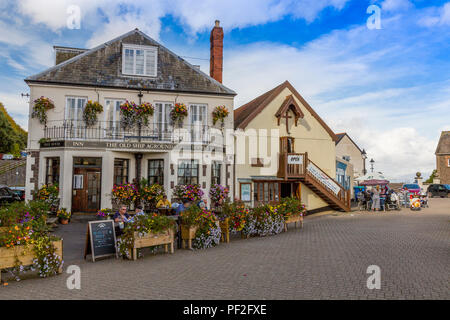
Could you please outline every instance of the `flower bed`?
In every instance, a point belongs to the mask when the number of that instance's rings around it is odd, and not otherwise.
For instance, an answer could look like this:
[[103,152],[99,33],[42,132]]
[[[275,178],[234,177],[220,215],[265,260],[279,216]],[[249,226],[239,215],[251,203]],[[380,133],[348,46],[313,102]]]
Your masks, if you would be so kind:
[[167,253],[167,245],[170,245],[171,249],[171,253],[173,253],[173,249],[174,235],[173,230],[175,225],[175,221],[167,217],[156,214],[150,215],[142,214],[144,215],[137,215],[132,218],[130,222],[126,224],[122,234],[117,241],[119,253],[121,256],[136,260],[137,256],[137,249],[139,248],[160,245],[165,245],[166,251]]
[[49,205],[49,209],[54,210],[58,209],[59,203],[59,186],[56,184],[45,184],[41,186],[41,187],[35,194],[35,199],[46,203]]
[[[20,268],[20,266],[33,266],[37,264],[36,245],[19,245],[10,248],[0,247],[0,281],[1,279],[1,270],[4,269],[17,267],[18,264],[20,269],[24,272],[24,268]],[[56,240],[51,242],[51,244],[54,248],[54,256],[52,253],[51,257],[61,262],[58,267],[56,271],[52,271],[46,267],[40,273],[41,277],[47,272],[54,274],[58,273],[62,273],[63,244],[63,240]]]
[[278,212],[277,207],[272,205],[267,204],[255,208],[249,211],[244,228],[243,227],[242,232],[247,238],[250,236],[263,236],[274,235],[279,233],[283,230],[284,226],[284,216]]
[[282,198],[280,202],[278,206],[277,206],[279,213],[283,215],[285,220],[284,230],[287,231],[287,225],[291,223],[295,223],[295,227],[297,227],[297,222],[299,223],[301,228],[303,225],[303,216],[306,212],[306,206],[300,202],[297,198],[291,197],[286,198]]
[[31,201],[27,203],[16,203],[0,208],[0,224],[1,228],[0,237],[0,269],[13,268],[11,271],[18,281],[20,272],[38,269],[40,277],[47,277],[61,272],[62,264],[62,240],[49,234],[49,230],[46,224],[46,213],[48,209],[48,204],[42,201]]
[[191,205],[188,209],[181,213],[181,219],[182,223],[181,228],[182,232],[183,248],[185,247],[185,241],[188,241],[188,248],[205,249],[218,245],[220,241],[221,231],[218,219],[210,210],[201,209],[195,205]]

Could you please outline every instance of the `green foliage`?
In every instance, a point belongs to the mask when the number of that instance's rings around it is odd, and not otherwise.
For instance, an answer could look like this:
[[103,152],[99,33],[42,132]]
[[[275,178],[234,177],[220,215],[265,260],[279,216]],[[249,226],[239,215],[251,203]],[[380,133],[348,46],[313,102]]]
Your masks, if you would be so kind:
[[187,226],[188,227],[195,226],[199,224],[199,218],[202,213],[202,209],[196,205],[190,205],[185,211],[181,212],[181,218],[182,224]]
[[433,181],[437,173],[437,172],[436,168],[435,170],[433,170],[430,176],[425,182],[426,183],[433,183]]
[[59,240],[49,234],[49,230],[46,225],[46,214],[45,209],[49,207],[44,203],[39,201],[30,201],[29,203],[17,202],[0,209],[0,225],[7,228],[5,232],[0,233],[0,247],[13,248],[17,246],[28,248],[31,244],[34,254],[33,264],[30,268],[22,266],[18,258],[16,249],[15,254],[16,265],[12,271],[17,280],[19,280],[18,273],[24,271],[37,269],[41,277],[45,277],[56,274],[63,263],[62,258],[56,254],[56,249],[51,241]]
[[27,140],[27,133],[21,128],[15,122],[9,115],[6,110],[4,106],[0,102],[0,153],[16,153],[16,155],[26,148]]
[[140,236],[150,233],[157,234],[167,230],[175,227],[175,221],[171,219],[166,216],[155,214],[151,215],[143,214],[134,216],[131,221],[127,223],[123,231],[123,233],[118,240],[118,248],[120,256],[131,258],[129,254],[132,249],[134,244],[135,234],[136,232]]

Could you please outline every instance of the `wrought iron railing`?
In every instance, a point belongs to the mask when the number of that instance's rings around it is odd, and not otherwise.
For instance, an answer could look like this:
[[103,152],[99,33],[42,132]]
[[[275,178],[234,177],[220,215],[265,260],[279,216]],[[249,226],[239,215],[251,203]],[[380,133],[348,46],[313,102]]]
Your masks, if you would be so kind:
[[152,122],[147,125],[140,126],[136,125],[126,129],[120,121],[100,121],[92,126],[86,126],[85,121],[62,120],[64,121],[49,121],[44,130],[44,138],[52,140],[68,140],[101,141],[101,140],[112,141],[166,142],[171,143],[187,142],[198,143],[209,143],[211,140],[210,126],[199,124],[184,125],[179,128],[174,126],[169,123],[156,123]]

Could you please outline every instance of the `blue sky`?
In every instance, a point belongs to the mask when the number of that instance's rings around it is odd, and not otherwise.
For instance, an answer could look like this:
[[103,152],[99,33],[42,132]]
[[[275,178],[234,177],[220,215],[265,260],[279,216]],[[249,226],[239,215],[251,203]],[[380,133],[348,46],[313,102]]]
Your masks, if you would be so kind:
[[[235,102],[236,107],[288,79],[335,132],[347,132],[376,162],[375,168],[394,180],[410,180],[417,170],[428,176],[435,165],[434,151],[441,131],[450,129],[450,1],[426,0],[256,0],[241,1],[195,0],[152,1],[78,0],[43,1],[33,0],[0,0],[0,100],[20,125],[27,128],[28,110],[27,101],[19,94],[29,92],[23,78],[41,71],[54,64],[53,45],[91,48],[137,27],[179,55],[200,59],[185,58],[192,63],[200,65],[205,72],[209,72],[209,33],[216,19],[220,20],[225,32],[224,49],[224,84],[238,92]],[[71,5],[78,5],[81,11],[81,29],[67,29],[67,8]],[[381,9],[381,29],[368,29],[366,22],[370,15],[365,12],[372,3]]]

